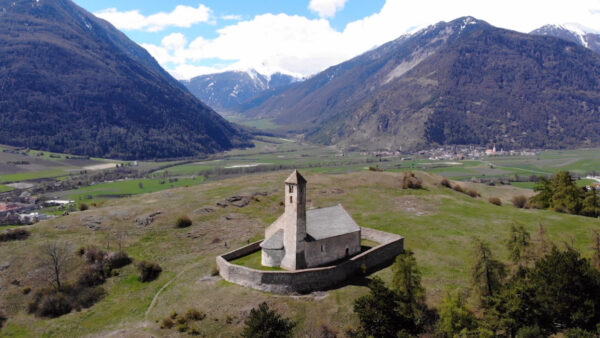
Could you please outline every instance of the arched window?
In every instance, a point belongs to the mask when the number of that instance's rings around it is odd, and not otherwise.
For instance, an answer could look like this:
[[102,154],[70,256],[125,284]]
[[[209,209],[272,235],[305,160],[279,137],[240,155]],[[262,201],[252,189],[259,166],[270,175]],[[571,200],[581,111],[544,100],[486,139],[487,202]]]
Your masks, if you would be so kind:
[[291,184],[289,184],[289,193],[293,193],[293,185]]

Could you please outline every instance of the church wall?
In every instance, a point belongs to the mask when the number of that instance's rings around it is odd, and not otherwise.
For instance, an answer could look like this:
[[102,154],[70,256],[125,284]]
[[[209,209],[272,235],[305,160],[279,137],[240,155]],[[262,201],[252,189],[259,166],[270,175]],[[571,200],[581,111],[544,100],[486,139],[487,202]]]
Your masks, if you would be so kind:
[[355,256],[337,265],[318,268],[312,268],[293,271],[267,271],[254,269],[230,263],[230,261],[261,249],[260,245],[261,241],[249,245],[217,257],[216,261],[221,275],[226,281],[264,291],[287,294],[292,293],[306,293],[314,291],[330,289],[342,283],[349,278],[362,273],[363,267],[370,271],[391,263],[397,255],[404,251],[404,237],[371,229],[361,228],[362,237],[379,242],[378,246]]
[[[305,242],[305,252],[307,267],[315,267],[324,265],[328,263],[336,261],[346,257],[354,255],[360,252],[361,248],[361,242],[360,231],[357,232],[345,234],[316,241]],[[346,249],[348,249],[348,256],[346,253]]]
[[282,249],[264,249],[263,247],[262,252],[262,265],[272,267],[279,267],[283,258],[286,252]]

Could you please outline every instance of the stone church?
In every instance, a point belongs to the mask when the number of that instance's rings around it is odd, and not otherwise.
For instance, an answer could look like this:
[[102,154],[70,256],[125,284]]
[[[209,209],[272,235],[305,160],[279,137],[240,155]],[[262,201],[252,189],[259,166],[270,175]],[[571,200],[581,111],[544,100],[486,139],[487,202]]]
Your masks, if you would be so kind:
[[265,240],[261,243],[262,253],[262,265],[272,267],[279,267],[289,270],[296,270],[321,266],[355,255],[361,251],[361,229],[344,208],[340,205],[326,208],[306,210],[306,199],[307,181],[296,169],[285,181],[285,212],[265,230]]

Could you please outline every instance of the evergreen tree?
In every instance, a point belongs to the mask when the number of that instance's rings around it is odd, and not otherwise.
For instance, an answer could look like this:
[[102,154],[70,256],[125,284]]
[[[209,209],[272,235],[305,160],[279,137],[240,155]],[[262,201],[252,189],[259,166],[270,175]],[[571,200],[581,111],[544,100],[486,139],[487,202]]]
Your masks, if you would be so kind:
[[406,318],[413,318],[417,327],[422,327],[424,320],[426,310],[425,299],[425,290],[421,284],[421,274],[418,268],[414,253],[408,250],[404,254],[398,255],[392,268],[393,272],[392,288],[399,298],[398,309]]
[[509,252],[509,259],[514,263],[520,266],[526,265],[530,258],[531,237],[523,225],[519,225],[513,224],[511,227],[509,237],[506,243],[506,246]]
[[447,293],[440,307],[440,317],[439,328],[442,333],[449,337],[452,337],[463,333],[465,334],[477,328],[477,322],[474,315],[467,306],[464,299],[459,292],[447,292]]
[[560,171],[555,176],[552,183],[553,187],[553,194],[550,200],[550,204],[553,209],[560,212],[565,212],[573,214],[579,214],[582,206],[582,190],[576,186],[575,181],[568,171]]
[[369,285],[369,294],[362,296],[355,300],[354,307],[354,312],[358,315],[360,322],[361,330],[366,336],[381,337],[396,337],[398,333],[403,330],[411,332],[416,331],[416,326],[412,317],[407,317],[400,311],[398,311],[398,305],[401,301],[396,292],[386,287],[383,281],[375,276]]
[[593,254],[591,263],[596,269],[600,269],[600,234],[597,230],[593,230],[593,235],[594,233],[593,240],[593,244],[592,248],[593,250]]
[[600,200],[597,195],[597,192],[595,188],[591,188],[589,191],[585,192],[585,196],[582,203],[582,209],[581,213],[586,216],[593,217],[598,217],[600,214]]
[[473,253],[474,259],[474,264],[472,268],[472,280],[474,289],[478,292],[481,303],[485,304],[487,298],[493,297],[502,286],[502,282],[506,274],[504,265],[499,260],[494,259],[488,245],[475,237],[474,242],[474,249]]
[[286,338],[292,336],[292,331],[296,324],[294,321],[283,317],[273,310],[270,310],[265,301],[257,308],[253,308],[245,322],[245,326],[242,332],[242,337],[249,338]]

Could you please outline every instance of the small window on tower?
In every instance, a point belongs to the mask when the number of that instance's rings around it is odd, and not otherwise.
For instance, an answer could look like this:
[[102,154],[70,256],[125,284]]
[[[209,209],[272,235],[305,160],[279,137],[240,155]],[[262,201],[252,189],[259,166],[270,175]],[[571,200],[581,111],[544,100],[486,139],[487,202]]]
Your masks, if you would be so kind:
[[293,193],[293,185],[290,184],[289,187],[289,193]]
[[290,196],[290,203],[293,203],[293,196]]

